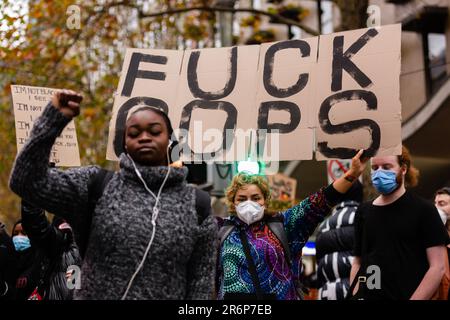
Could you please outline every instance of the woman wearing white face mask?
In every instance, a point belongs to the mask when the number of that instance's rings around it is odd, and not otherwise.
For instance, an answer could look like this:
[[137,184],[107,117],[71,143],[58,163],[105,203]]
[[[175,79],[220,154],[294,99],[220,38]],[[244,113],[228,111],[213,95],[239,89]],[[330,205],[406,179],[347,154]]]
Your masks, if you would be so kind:
[[301,299],[300,285],[298,281],[301,270],[301,251],[307,240],[321,221],[331,212],[331,208],[340,201],[342,195],[349,190],[352,184],[360,175],[364,169],[367,159],[361,159],[362,149],[352,160],[351,168],[345,175],[327,187],[321,189],[293,207],[281,213],[271,214],[265,210],[270,198],[270,191],[267,181],[260,176],[243,173],[236,175],[227,190],[227,196],[231,217],[222,221],[222,225],[219,232],[220,244],[216,286],[219,299],[265,299],[294,300]]

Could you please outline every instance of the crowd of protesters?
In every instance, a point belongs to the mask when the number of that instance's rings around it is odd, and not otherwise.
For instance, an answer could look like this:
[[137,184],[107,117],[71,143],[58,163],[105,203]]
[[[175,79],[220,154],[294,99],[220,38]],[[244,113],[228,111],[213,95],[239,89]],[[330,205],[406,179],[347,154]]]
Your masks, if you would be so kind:
[[[227,218],[215,218],[211,210],[209,194],[186,183],[187,167],[175,165],[172,150],[176,144],[171,123],[167,115],[156,107],[141,105],[129,111],[121,137],[120,171],[112,172],[93,166],[61,170],[48,165],[52,145],[63,129],[79,112],[81,96],[72,91],[64,90],[56,93],[34,125],[30,138],[17,157],[11,174],[10,188],[22,198],[22,216],[9,235],[5,228],[0,228],[0,299],[10,300],[125,299],[259,299],[298,300],[304,296],[302,250],[308,239],[318,227],[317,244],[319,299],[340,299],[447,299],[449,274],[450,188],[442,188],[436,192],[435,205],[413,193],[409,188],[417,184],[418,172],[414,167],[408,150],[403,147],[401,156],[365,158],[362,149],[353,156],[350,168],[341,178],[322,188],[294,206],[281,212],[271,212],[268,208],[271,193],[267,180],[261,176],[244,173],[237,174],[226,191],[229,213]],[[380,196],[367,202],[362,202],[362,186],[358,179],[367,165],[371,167],[372,183]],[[81,275],[81,288],[69,285],[77,265]],[[369,282],[373,265],[382,273],[373,287]],[[56,216],[50,224],[44,211],[50,212]]]

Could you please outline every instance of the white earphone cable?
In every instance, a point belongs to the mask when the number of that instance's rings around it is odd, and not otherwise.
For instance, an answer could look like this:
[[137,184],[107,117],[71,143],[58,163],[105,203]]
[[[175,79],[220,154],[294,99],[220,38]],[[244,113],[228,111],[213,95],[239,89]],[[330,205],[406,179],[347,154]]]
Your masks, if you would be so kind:
[[147,257],[155,236],[156,230],[156,220],[158,216],[159,212],[158,206],[161,193],[164,186],[168,178],[171,169],[169,161],[169,147],[168,145],[167,152],[168,170],[166,175],[162,183],[156,196],[148,187],[146,183],[141,174],[137,168],[132,158],[128,156],[132,163],[136,173],[139,179],[140,179],[148,193],[155,198],[155,204],[152,211],[152,217],[151,221],[152,227],[152,234],[149,242],[146,249],[143,257],[139,265],[132,276],[129,282],[125,292],[120,300],[125,300],[126,297],[132,285],[135,278],[142,268]]

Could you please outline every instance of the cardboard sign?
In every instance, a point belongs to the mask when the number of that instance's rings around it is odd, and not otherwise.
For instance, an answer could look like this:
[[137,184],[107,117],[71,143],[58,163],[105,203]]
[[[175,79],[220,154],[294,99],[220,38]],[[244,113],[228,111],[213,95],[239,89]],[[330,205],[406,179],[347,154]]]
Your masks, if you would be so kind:
[[[318,37],[309,39],[286,41],[262,44],[259,58],[258,79],[262,79],[258,87],[255,112],[258,116],[258,129],[267,129],[267,135],[271,134],[272,130],[278,129],[280,143],[279,158],[284,160],[305,159],[312,159],[313,131],[314,122],[310,117],[310,108],[314,103],[314,81],[318,44]],[[259,157],[267,158],[263,152]],[[265,141],[261,141],[263,146]]]
[[[43,111],[50,100],[53,94],[56,89],[51,88],[15,85],[11,85],[11,90],[13,103],[13,107],[15,119],[16,138],[18,153],[22,148],[29,136],[35,119],[37,119]],[[74,122],[71,121],[56,140],[51,150],[50,161],[55,163],[56,166],[80,166],[80,158],[76,132]]]
[[366,149],[366,156],[401,155],[401,108],[399,92],[401,30],[399,25],[391,25],[379,28],[365,29],[320,36],[320,42],[318,64],[318,82],[320,86],[316,92],[316,112],[311,113],[318,117],[319,122],[316,128],[317,151],[316,156],[318,160],[329,158],[351,159],[361,148]]
[[246,154],[249,146],[250,130],[256,127],[256,120],[255,115],[256,109],[254,104],[247,104],[248,96],[255,96],[257,81],[256,75],[258,66],[259,46],[241,46],[241,47],[196,50],[186,50],[184,54],[180,80],[177,95],[177,102],[173,108],[174,112],[172,119],[185,134],[180,132],[179,137],[180,145],[184,152],[183,160],[205,161],[216,160],[230,161],[247,159]]
[[283,174],[277,174],[273,175],[267,175],[271,192],[271,196],[273,200],[290,201],[293,203],[295,202],[295,197],[297,182],[297,180],[289,177]]
[[376,28],[356,30],[306,39],[282,41],[260,45],[179,51],[144,49],[127,49],[111,120],[107,154],[107,159],[116,160],[123,150],[125,121],[131,113],[144,105],[158,108],[168,113],[180,144],[176,148],[184,161],[229,161],[246,160],[250,157],[254,160],[273,161],[303,159],[311,159],[315,150],[317,159],[337,158],[344,159],[352,158],[360,148],[366,149],[366,156],[381,155],[396,155],[401,153],[401,110],[399,97],[400,45],[401,25],[392,25]]
[[121,76],[119,82],[119,87],[114,100],[113,115],[110,123],[107,150],[107,159],[112,160],[117,160],[118,156],[123,152],[124,140],[124,128],[128,115],[133,113],[140,106],[145,105],[158,108],[169,114],[169,117],[173,116],[174,110],[168,106],[174,106],[183,56],[183,51],[169,50],[155,50],[133,49],[127,51],[125,57]]

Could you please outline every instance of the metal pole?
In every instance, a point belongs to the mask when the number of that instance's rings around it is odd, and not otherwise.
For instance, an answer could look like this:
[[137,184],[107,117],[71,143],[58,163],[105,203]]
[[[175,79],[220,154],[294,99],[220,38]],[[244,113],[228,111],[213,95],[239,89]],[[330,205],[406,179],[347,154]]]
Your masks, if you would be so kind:
[[[221,44],[222,47],[228,47],[233,45],[233,26],[234,14],[230,12],[218,12],[219,20],[219,28]],[[223,7],[234,8],[235,0],[220,0],[215,3],[219,6]]]
[[427,100],[431,97],[432,91],[432,80],[430,66],[429,52],[428,33],[427,31],[422,31],[422,41],[424,60],[425,85],[426,89],[426,96]]

